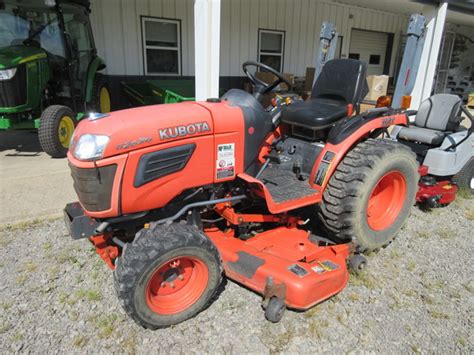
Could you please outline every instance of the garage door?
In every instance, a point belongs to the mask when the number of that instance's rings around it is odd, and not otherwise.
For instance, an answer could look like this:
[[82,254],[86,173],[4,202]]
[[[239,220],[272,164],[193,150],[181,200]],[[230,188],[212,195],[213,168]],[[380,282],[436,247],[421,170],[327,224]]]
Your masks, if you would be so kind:
[[387,33],[359,30],[353,29],[351,35],[351,40],[349,54],[349,58],[360,59],[368,64],[368,75],[379,75],[383,74],[387,45],[388,37]]

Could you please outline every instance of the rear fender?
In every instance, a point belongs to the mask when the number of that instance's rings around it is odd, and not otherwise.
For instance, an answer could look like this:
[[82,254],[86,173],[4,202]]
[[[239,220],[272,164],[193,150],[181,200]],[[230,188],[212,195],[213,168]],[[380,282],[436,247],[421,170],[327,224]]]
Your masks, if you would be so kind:
[[87,70],[87,74],[85,86],[86,102],[89,103],[92,99],[92,94],[93,85],[96,73],[100,70],[104,69],[106,66],[105,62],[99,57],[95,57],[90,63]]
[[329,134],[327,143],[317,159],[310,178],[312,187],[323,190],[326,186],[330,178],[343,158],[354,146],[373,132],[378,129],[385,129],[394,125],[408,125],[408,117],[404,114],[396,114],[387,116],[367,118],[367,116],[361,115],[349,118],[334,127]]

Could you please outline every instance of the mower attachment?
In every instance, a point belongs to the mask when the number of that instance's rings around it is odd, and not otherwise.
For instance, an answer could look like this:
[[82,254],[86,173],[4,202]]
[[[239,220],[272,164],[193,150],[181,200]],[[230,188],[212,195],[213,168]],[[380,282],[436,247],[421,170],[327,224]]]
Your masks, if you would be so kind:
[[86,238],[96,235],[95,229],[101,224],[94,219],[86,215],[85,214],[83,209],[79,202],[75,202],[67,204],[64,210],[64,218],[66,226],[69,231],[71,235],[72,239],[76,240]]
[[261,233],[246,241],[234,237],[231,232],[227,233],[214,228],[204,231],[217,247],[221,255],[226,275],[230,278],[250,288],[263,295],[264,303],[274,297],[282,300],[289,307],[294,309],[305,310],[341,291],[345,286],[349,277],[346,264],[350,251],[350,244],[323,246],[313,242],[309,232],[295,227],[280,227]]

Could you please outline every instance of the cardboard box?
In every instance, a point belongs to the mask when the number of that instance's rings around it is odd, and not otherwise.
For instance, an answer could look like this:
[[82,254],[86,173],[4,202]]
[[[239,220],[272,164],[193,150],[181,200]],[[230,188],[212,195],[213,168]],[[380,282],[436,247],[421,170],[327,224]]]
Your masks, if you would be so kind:
[[474,108],[474,92],[470,93],[469,92],[467,106],[470,108]]
[[[277,77],[271,73],[267,72],[256,72],[256,78],[260,79],[266,83],[270,84],[277,80]],[[294,82],[294,76],[295,75],[291,74],[283,73],[284,76],[293,86]],[[288,86],[284,83],[280,83],[279,88],[279,89],[284,90],[288,90]]]
[[385,75],[371,75],[367,77],[367,83],[369,88],[369,92],[364,99],[367,100],[372,100],[376,101],[379,97],[387,94],[387,90],[388,86],[389,76]]
[[375,108],[375,104],[366,104],[362,103],[361,105],[360,103],[360,113],[366,112],[368,109]]

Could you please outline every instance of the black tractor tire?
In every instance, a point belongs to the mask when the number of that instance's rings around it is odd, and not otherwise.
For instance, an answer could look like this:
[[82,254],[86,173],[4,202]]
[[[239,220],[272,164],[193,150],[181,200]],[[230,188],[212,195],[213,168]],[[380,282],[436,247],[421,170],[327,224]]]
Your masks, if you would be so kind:
[[[156,225],[138,232],[133,242],[127,243],[121,256],[117,259],[114,280],[116,292],[127,314],[140,325],[149,329],[164,328],[184,321],[194,316],[209,306],[218,294],[219,285],[221,284],[223,271],[218,251],[212,242],[201,232],[193,226],[174,223],[168,226]],[[158,292],[172,292],[176,293],[170,293],[158,297]],[[191,258],[200,265],[188,262]],[[176,266],[172,266],[177,260],[182,262]],[[185,270],[191,270],[189,275]],[[192,298],[192,302],[185,301]],[[203,276],[205,272],[207,279]]]
[[[102,74],[98,73],[95,76],[92,89],[92,95],[91,100],[87,108],[91,111],[101,113],[107,113],[111,111],[110,94],[110,90],[106,78]],[[102,107],[101,100],[101,91],[106,89],[107,93],[109,102],[108,108]]]
[[278,323],[283,317],[286,309],[286,305],[284,301],[276,297],[272,297],[269,301],[265,309],[265,316],[267,320],[274,323]]
[[474,195],[474,188],[473,184],[474,176],[474,159],[472,156],[470,159],[456,175],[454,175],[452,180],[456,183],[459,189],[468,192],[472,195]]
[[[383,139],[369,139],[358,144],[348,152],[331,177],[323,195],[323,200],[318,207],[318,217],[323,224],[329,236],[339,241],[347,242],[352,240],[358,253],[375,251],[390,244],[406,221],[414,204],[419,180],[418,166],[415,154],[408,148],[394,141]],[[390,199],[389,205],[374,209],[369,209],[369,200],[373,207],[373,201],[379,201],[380,190],[373,191],[375,187],[382,189],[383,194],[388,190],[383,188],[392,176],[396,177],[393,183],[394,189],[404,185],[405,189],[401,188],[391,191],[406,191],[399,199]],[[369,225],[374,219],[367,214],[369,210],[374,215],[380,214],[377,221],[381,228]],[[388,213],[390,218],[382,218]]]
[[[42,149],[49,155],[54,158],[62,158],[66,156],[68,150],[70,137],[72,136],[76,123],[74,112],[69,107],[60,105],[53,105],[46,108],[42,113],[40,119],[40,124],[38,130],[39,141]],[[66,133],[63,132],[64,129],[68,129]],[[62,127],[64,124],[66,128]]]

